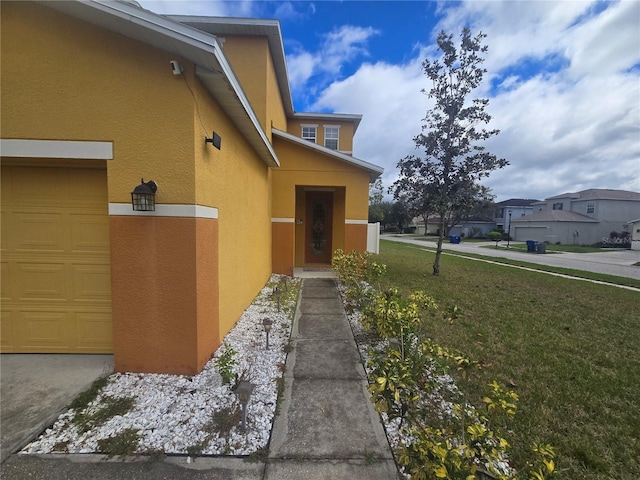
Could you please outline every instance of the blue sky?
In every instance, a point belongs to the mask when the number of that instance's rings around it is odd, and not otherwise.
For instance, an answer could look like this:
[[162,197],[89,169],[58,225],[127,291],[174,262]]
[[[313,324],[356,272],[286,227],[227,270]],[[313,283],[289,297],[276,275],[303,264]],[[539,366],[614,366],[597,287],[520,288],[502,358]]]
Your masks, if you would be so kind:
[[421,70],[421,62],[436,55],[434,40],[441,28],[457,36],[464,25],[487,34],[486,76],[476,94],[490,100],[487,111],[493,116],[491,127],[502,131],[485,145],[494,153],[511,163],[482,182],[491,188],[498,201],[514,198],[543,198],[562,193],[590,188],[607,188],[640,191],[640,1],[554,0],[536,1],[304,1],[170,1],[138,0],[143,7],[156,13],[271,18],[280,20],[295,110],[364,114],[354,141],[354,156],[384,167],[383,184],[388,188],[397,177],[396,163],[406,155],[417,154],[412,139],[421,129],[421,121],[431,102],[421,91],[430,87]]

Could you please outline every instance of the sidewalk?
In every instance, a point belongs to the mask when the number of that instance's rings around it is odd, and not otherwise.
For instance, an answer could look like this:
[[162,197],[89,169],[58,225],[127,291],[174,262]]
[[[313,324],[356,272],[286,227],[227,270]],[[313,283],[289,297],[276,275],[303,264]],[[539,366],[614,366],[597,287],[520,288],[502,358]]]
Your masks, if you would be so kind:
[[397,470],[378,415],[369,399],[365,374],[335,283],[334,279],[304,279],[301,299],[292,337],[294,348],[288,358],[285,379],[285,397],[280,414],[276,419],[271,444],[271,452],[265,478],[271,479],[392,479],[397,478]]
[[292,332],[293,349],[287,358],[284,398],[274,426],[267,463],[252,463],[236,458],[197,458],[190,462],[184,457],[176,456],[156,461],[137,458],[132,461],[108,460],[103,455],[13,455],[1,465],[2,479],[36,479],[102,480],[124,478],[129,480],[184,479],[233,480],[271,480],[316,479],[393,480],[399,478],[379,417],[369,399],[364,371],[334,280],[330,278],[305,278]]

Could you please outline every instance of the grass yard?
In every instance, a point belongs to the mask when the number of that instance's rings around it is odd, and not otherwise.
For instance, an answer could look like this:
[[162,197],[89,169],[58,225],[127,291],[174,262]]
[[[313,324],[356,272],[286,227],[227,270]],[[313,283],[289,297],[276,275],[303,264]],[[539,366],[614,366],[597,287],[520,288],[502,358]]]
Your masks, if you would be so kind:
[[595,284],[444,255],[439,278],[431,275],[434,254],[410,245],[381,240],[381,254],[374,260],[387,265],[387,274],[381,279],[381,288],[396,286],[404,292],[422,290],[430,295],[444,308],[456,305],[462,309],[462,315],[453,323],[436,323],[426,326],[427,334],[442,345],[460,350],[486,365],[478,380],[487,383],[494,379],[514,389],[520,397],[511,440],[514,449],[512,458],[520,467],[528,460],[528,446],[537,441],[551,443],[556,449],[557,479],[638,479],[640,475],[640,293],[614,287]]

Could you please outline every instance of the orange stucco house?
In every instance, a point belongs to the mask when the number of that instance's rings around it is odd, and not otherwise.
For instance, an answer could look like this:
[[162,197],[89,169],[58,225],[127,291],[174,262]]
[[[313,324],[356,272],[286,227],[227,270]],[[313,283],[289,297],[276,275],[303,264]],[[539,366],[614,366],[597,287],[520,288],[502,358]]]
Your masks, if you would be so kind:
[[[113,353],[116,371],[197,374],[272,273],[292,274],[295,268],[328,264],[334,250],[366,250],[368,185],[383,169],[352,156],[353,137],[361,119],[360,115],[295,113],[292,103],[279,23],[271,20],[163,16],[144,10],[131,1],[1,2],[1,229],[2,302],[1,345],[3,353]],[[145,210],[133,210],[132,191],[141,185],[140,179],[157,187]]]

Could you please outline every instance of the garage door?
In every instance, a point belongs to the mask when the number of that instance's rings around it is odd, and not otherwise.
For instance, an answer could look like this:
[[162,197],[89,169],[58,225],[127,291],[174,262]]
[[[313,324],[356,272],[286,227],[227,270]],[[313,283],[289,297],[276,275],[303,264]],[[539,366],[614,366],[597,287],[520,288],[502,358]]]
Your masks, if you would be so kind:
[[542,241],[546,240],[547,231],[546,227],[514,227],[514,233],[513,238],[518,241],[535,240],[542,242]]
[[2,292],[1,323],[1,347],[3,353],[112,353],[109,236],[109,227],[106,170],[102,169],[3,166],[1,173],[1,211],[2,219],[1,242],[1,276]]

